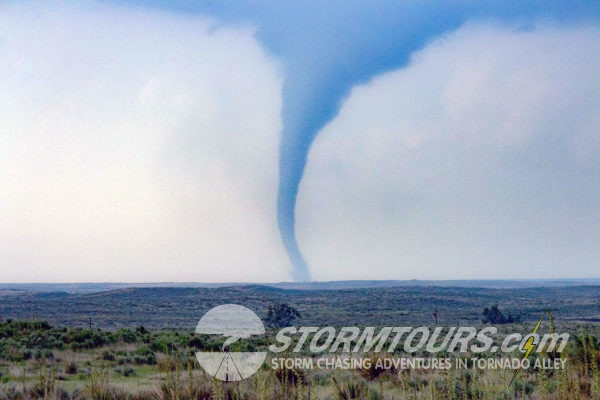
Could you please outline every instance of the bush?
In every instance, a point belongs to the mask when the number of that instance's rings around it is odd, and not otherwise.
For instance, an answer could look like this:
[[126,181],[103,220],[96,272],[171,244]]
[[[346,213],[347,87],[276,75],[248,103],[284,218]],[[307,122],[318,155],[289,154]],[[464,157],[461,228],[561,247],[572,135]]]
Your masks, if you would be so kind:
[[115,361],[115,356],[113,352],[108,350],[104,350],[102,353],[101,358],[102,360],[109,361]]
[[339,399],[347,400],[350,399],[362,399],[366,398],[368,393],[366,384],[364,380],[352,381],[345,384],[339,384],[335,377],[331,377],[334,383],[337,390],[337,395]]
[[136,355],[145,356],[152,355],[150,354],[154,355],[154,352],[149,347],[145,346],[139,346],[135,352]]
[[517,323],[521,321],[521,318],[519,316],[513,317],[510,313],[506,318],[504,315],[499,309],[497,305],[494,305],[490,308],[486,307],[483,311],[483,316],[482,323],[499,324],[508,324],[517,322]]
[[50,350],[44,350],[42,356],[43,354],[43,358],[50,360],[54,359],[54,353]]
[[117,358],[117,362],[120,366],[121,365],[127,364],[131,362],[131,359],[126,356],[118,356]]
[[177,348],[174,342],[168,337],[158,337],[153,339],[150,345],[151,350],[158,352],[163,352],[167,353],[175,351]]
[[144,365],[142,364],[153,365],[157,363],[157,361],[156,356],[154,354],[147,356],[143,356],[135,355],[133,359],[133,362],[138,365]]
[[283,367],[285,368],[280,368],[276,370],[276,376],[279,381],[282,385],[289,386],[297,386],[300,382],[305,381],[305,373],[301,370],[287,368]]
[[534,392],[535,388],[530,382],[523,382],[519,380],[515,380],[514,384],[513,385],[513,391],[516,396],[520,394],[524,394],[528,395]]
[[138,340],[137,339],[136,335],[130,330],[125,328],[126,329],[121,329],[116,332],[119,339],[126,343],[134,343]]
[[360,374],[365,378],[369,380],[374,380],[379,378],[383,374],[390,371],[384,367],[382,363],[378,365],[380,358],[381,357],[377,356],[372,358],[371,359],[371,364],[370,368],[359,368]]
[[136,328],[136,332],[143,335],[149,333],[147,329],[143,326],[139,326]]
[[198,336],[195,336],[191,337],[188,343],[188,347],[192,347],[198,349],[199,349],[203,348],[204,344],[204,340],[200,337]]
[[266,320],[265,318],[266,325],[272,328],[278,328],[287,326],[291,325],[293,321],[297,318],[301,317],[300,313],[293,307],[283,303],[279,304],[272,304],[268,306],[267,315]]
[[32,358],[33,354],[33,353],[30,349],[26,349],[24,350],[23,351],[23,358],[26,360],[30,360]]
[[71,398],[68,392],[61,388],[57,388],[56,390],[55,388],[54,399],[57,400],[70,400]]
[[0,392],[0,398],[10,400],[22,400],[26,398],[23,392],[22,392],[15,387],[11,386]]
[[77,364],[73,361],[69,361],[65,366],[65,373],[72,375],[77,373]]
[[139,365],[144,364],[153,365],[157,363],[156,355],[149,347],[145,346],[140,346],[136,351],[134,355],[134,363]]
[[177,369],[177,365],[176,361],[174,357],[165,357],[158,361],[158,365],[159,371],[164,372],[172,372],[176,370]]

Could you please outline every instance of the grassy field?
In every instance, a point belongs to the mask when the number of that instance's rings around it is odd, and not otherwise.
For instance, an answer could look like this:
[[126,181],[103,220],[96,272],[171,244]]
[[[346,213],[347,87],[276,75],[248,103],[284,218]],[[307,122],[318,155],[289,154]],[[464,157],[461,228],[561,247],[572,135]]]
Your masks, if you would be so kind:
[[302,316],[297,323],[307,325],[401,325],[433,322],[432,314],[437,307],[441,324],[454,325],[480,321],[482,308],[495,304],[510,313],[521,315],[525,321],[536,321],[543,311],[550,309],[557,320],[575,322],[600,322],[600,286],[583,285],[581,286],[514,288],[505,289],[461,287],[408,286],[329,290],[287,290],[264,286],[246,286],[215,288],[129,288],[90,293],[46,292],[23,291],[0,296],[0,316],[16,319],[44,319],[56,326],[87,327],[91,317],[93,326],[104,329],[133,328],[142,325],[149,328],[166,328],[193,329],[202,315],[212,307],[228,303],[236,303],[246,306],[264,318],[267,306],[272,303],[287,303],[298,309]]
[[[225,288],[132,288],[90,293],[34,292],[30,291],[6,293],[0,297],[0,399],[355,399],[600,399],[599,307],[597,286],[499,289],[448,287],[388,287],[336,290],[288,290],[259,286]],[[206,374],[195,359],[195,351],[220,351],[223,339],[193,333],[198,320],[211,307],[226,303],[247,305],[264,319],[269,304],[286,303],[298,309],[301,315],[293,325],[336,326],[434,326],[433,311],[438,308],[440,326],[472,325],[482,327],[482,308],[497,304],[503,312],[518,316],[522,322],[498,325],[498,333],[494,339],[498,343],[510,332],[530,333],[545,310],[551,310],[556,331],[571,333],[571,339],[562,355],[551,353],[531,354],[530,360],[563,357],[566,369],[524,369],[509,387],[514,370],[473,368],[441,370],[389,368],[320,369],[272,368],[269,358],[256,375],[237,383],[223,383]],[[271,330],[266,337],[237,344],[239,351],[265,348],[274,341]],[[373,361],[387,357],[431,357],[423,352],[407,353],[400,348],[393,353],[360,354]],[[469,358],[475,354],[446,353],[434,357]],[[318,358],[325,355],[304,353],[300,356]],[[549,327],[546,319],[540,330],[548,331]],[[511,355],[519,358],[523,355],[517,350]],[[499,357],[492,354],[483,354],[478,357]],[[296,356],[285,352],[277,357]]]

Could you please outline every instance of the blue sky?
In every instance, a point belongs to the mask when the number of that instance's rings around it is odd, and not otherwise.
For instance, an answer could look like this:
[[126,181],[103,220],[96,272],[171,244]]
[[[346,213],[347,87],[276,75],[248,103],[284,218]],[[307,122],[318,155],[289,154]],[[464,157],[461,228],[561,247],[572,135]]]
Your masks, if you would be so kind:
[[[597,150],[598,20],[600,6],[595,2],[451,2],[312,2],[261,2],[149,2],[7,3],[0,18],[0,48],[7,56],[1,64],[0,112],[9,116],[0,127],[6,132],[4,180],[14,185],[0,216],[5,219],[0,261],[12,271],[7,280],[27,280],[23,271],[44,270],[43,280],[88,280],[97,280],[271,280],[316,279],[536,277],[547,271],[548,277],[593,276],[600,235]],[[67,122],[58,120],[61,108],[73,111]],[[29,199],[51,197],[40,202],[22,201],[14,191]],[[107,239],[97,241],[83,232],[96,232]],[[84,250],[71,250],[75,241],[82,240]],[[214,273],[214,265],[232,273]],[[124,181],[115,188],[113,174]],[[100,204],[91,208],[88,196]],[[468,176],[480,167],[480,176]]]

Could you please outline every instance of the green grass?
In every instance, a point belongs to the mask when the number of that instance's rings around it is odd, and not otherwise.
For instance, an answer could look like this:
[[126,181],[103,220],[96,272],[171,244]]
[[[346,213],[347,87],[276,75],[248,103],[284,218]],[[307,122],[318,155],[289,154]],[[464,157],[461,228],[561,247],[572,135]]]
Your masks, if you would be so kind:
[[[268,363],[254,376],[238,384],[225,384],[206,375],[194,359],[194,351],[185,344],[187,339],[194,336],[187,332],[160,331],[150,332],[134,331],[135,343],[125,342],[122,337],[109,331],[96,331],[98,335],[117,340],[91,349],[69,349],[70,342],[63,343],[63,349],[43,349],[41,356],[17,361],[4,358],[0,361],[0,399],[42,398],[47,399],[177,399],[182,400],[203,398],[274,399],[308,398],[309,392],[312,399],[596,399],[600,399],[600,356],[599,343],[600,331],[596,325],[587,325],[571,338],[564,354],[568,361],[566,371],[522,371],[512,386],[508,387],[513,371],[507,370],[382,370],[378,372],[371,370],[273,370]],[[33,322],[13,331],[12,340],[17,343],[25,337],[24,343],[29,343],[32,335],[43,336],[61,329]],[[529,332],[532,324],[502,326],[499,341],[506,333],[514,331]],[[154,354],[156,361],[149,364],[132,356]],[[165,351],[152,351],[152,343],[166,344]],[[377,357],[387,356],[370,354],[364,356]],[[50,350],[53,357],[44,357]],[[125,377],[124,370],[133,371]],[[74,339],[78,335],[64,335]],[[407,356],[403,352],[394,356]]]
[[[5,318],[0,324],[0,399],[116,399],[297,399],[360,399],[600,399],[600,329],[595,321],[600,320],[600,308],[597,302],[598,286],[503,289],[405,287],[346,290],[283,290],[259,287],[204,289],[167,288],[153,289],[127,289],[100,293],[37,297],[30,293],[12,294],[1,299],[0,312]],[[297,308],[302,315],[293,325],[330,326],[413,326],[433,324],[432,311],[438,308],[441,326],[466,325],[481,326],[482,310],[495,304],[504,312],[522,316],[524,323],[498,325],[497,342],[511,332],[529,333],[547,308],[552,310],[556,332],[569,332],[572,336],[563,355],[568,361],[566,371],[522,371],[512,386],[508,387],[513,371],[498,370],[436,371],[312,370],[308,371],[272,370],[267,363],[257,374],[242,382],[225,384],[206,375],[193,357],[196,350],[219,351],[224,338],[194,335],[193,330],[200,316],[211,307],[232,302],[246,305],[264,317],[271,302],[285,302]],[[257,349],[264,349],[274,338],[270,336],[250,343]],[[23,318],[27,315],[48,315],[49,323]],[[249,341],[237,342],[232,350],[243,350]],[[93,316],[93,328],[89,329],[89,315]],[[392,356],[407,356],[401,350]],[[544,333],[550,328],[544,321]]]

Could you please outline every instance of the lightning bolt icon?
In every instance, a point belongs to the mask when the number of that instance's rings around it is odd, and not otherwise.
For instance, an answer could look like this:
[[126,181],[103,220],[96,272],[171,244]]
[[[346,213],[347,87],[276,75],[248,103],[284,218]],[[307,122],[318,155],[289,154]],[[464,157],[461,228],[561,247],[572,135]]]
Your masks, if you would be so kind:
[[[532,336],[527,339],[526,343],[522,346],[522,349],[527,350],[525,354],[522,358],[519,367],[515,372],[509,384],[509,386],[511,385],[514,380],[521,369],[523,360],[526,359],[534,348],[534,337]],[[532,333],[532,335],[536,333],[543,319],[545,314],[543,314]]]

